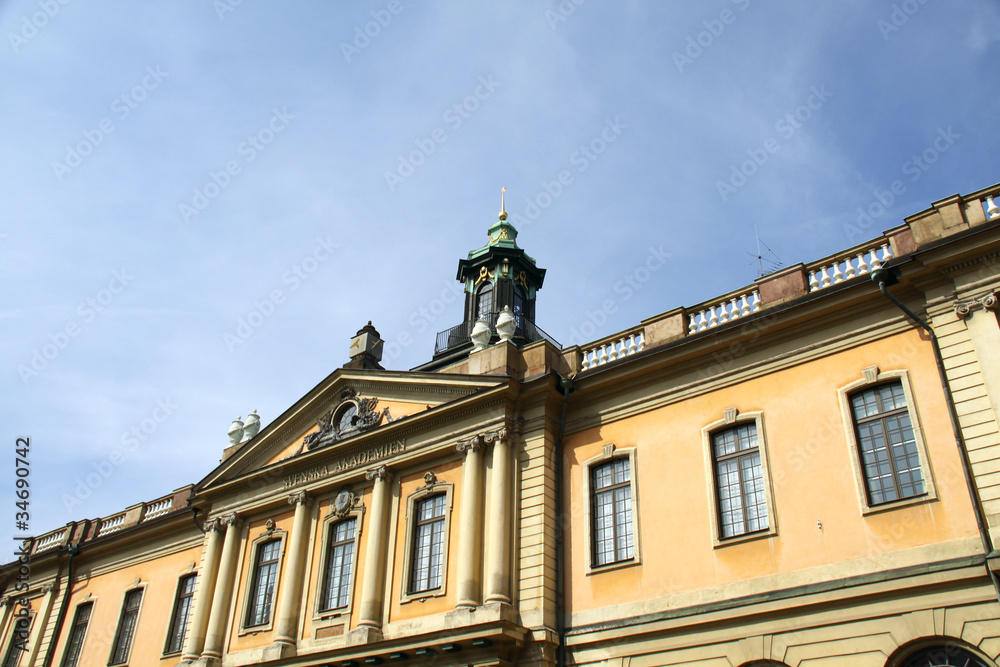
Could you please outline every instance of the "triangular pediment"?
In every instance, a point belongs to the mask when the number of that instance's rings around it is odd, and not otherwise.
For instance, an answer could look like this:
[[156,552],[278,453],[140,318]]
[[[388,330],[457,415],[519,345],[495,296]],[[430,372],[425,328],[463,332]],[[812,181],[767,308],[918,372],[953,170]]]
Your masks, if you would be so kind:
[[229,450],[220,465],[197,485],[199,491],[215,486],[319,449],[349,444],[355,440],[433,415],[437,410],[491,388],[506,384],[507,379],[499,376],[477,376],[406,371],[338,369],[251,439]]

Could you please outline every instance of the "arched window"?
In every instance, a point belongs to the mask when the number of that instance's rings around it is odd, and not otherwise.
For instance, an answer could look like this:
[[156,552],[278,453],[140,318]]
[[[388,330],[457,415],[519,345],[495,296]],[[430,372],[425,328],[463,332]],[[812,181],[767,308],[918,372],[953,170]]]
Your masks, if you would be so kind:
[[493,294],[493,284],[487,283],[480,288],[477,299],[477,306],[476,319],[484,319],[492,325],[492,317],[494,297]]
[[989,663],[969,651],[958,646],[941,644],[921,649],[905,658],[899,663],[899,667],[990,667]]
[[524,291],[519,287],[515,287],[514,291],[513,306],[513,313],[515,318],[517,330],[522,330],[524,311],[526,302]]

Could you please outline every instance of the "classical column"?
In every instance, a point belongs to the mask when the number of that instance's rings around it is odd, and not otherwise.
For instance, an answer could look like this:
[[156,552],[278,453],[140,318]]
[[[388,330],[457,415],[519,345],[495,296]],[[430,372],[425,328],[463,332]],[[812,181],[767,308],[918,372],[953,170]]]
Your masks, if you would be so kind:
[[217,578],[222,540],[222,527],[216,518],[205,522],[206,534],[203,561],[203,565],[196,578],[196,590],[193,600],[193,608],[190,622],[182,653],[182,662],[193,662],[199,658],[203,649],[210,611]]
[[458,553],[458,583],[456,608],[474,608],[481,603],[481,572],[482,562],[484,449],[485,445],[484,435],[477,435],[459,442],[456,447],[459,452],[465,452],[462,482]]
[[226,527],[224,540],[217,577],[202,654],[202,658],[221,660],[228,618],[228,612],[232,595],[237,563],[241,528],[238,516],[235,512],[219,517],[220,524]]
[[367,546],[361,600],[359,626],[375,629],[381,629],[383,606],[387,550],[390,498],[389,497],[389,485],[391,474],[384,465],[366,471],[366,478],[374,481],[372,505],[372,515]]
[[512,509],[512,466],[511,445],[506,429],[500,429],[493,433],[495,440],[493,451],[493,471],[491,489],[490,550],[488,561],[489,567],[487,578],[487,602],[511,602],[509,587],[510,573],[510,550]]
[[[29,654],[27,664],[32,665],[36,664],[46,629],[48,625],[51,612],[56,592],[54,584],[50,583],[42,586],[43,599],[37,616],[33,624],[32,631],[33,638]],[[66,594],[69,595],[70,591],[68,584]]]
[[288,502],[295,506],[295,510],[287,561],[281,583],[276,626],[275,643],[291,646],[295,647],[299,621],[300,601],[305,594],[303,578],[304,561],[309,535],[309,500],[305,490],[288,496]]

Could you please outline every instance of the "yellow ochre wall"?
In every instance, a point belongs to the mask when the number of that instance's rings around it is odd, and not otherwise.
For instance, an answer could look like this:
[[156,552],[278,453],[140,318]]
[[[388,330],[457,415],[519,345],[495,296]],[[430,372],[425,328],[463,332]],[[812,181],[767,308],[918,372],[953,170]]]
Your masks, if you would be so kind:
[[[263,517],[250,521],[244,543],[239,566],[234,605],[230,622],[230,640],[228,650],[232,652],[253,648],[265,647],[273,643],[275,623],[281,591],[281,578],[287,566],[287,558],[290,545],[289,540],[294,514],[294,510],[290,509],[285,512],[267,517]],[[269,518],[275,522],[274,532],[270,534],[279,538],[279,531],[285,531],[279,564],[278,581],[273,594],[270,623],[259,630],[241,631],[246,610],[250,580],[252,576],[254,559],[256,555],[255,545],[267,540],[260,539],[268,534],[265,523]]]
[[[567,538],[570,563],[569,609],[577,612],[821,566],[842,562],[842,577],[872,568],[872,564],[843,563],[852,559],[875,558],[877,570],[909,564],[905,556],[876,560],[884,554],[926,545],[935,552],[923,552],[923,563],[942,553],[949,558],[975,552],[977,529],[931,348],[915,331],[908,331],[611,423],[566,436],[570,522]],[[862,369],[876,364],[882,371],[908,369],[919,419],[939,500],[862,516],[837,389],[862,378]],[[709,519],[715,503],[701,429],[723,418],[723,410],[735,406],[742,412],[761,411],[775,510],[769,518],[778,535],[715,548]],[[637,447],[637,501],[633,504],[639,516],[640,565],[586,575],[590,555],[585,529],[584,461],[600,454],[602,445],[614,442],[619,449]],[[787,585],[814,583],[809,575],[788,579]],[[770,589],[782,587],[772,580]]]
[[192,572],[191,565],[200,561],[201,550],[200,546],[102,574],[94,575],[73,585],[53,665],[60,665],[67,646],[77,606],[84,601],[89,592],[94,603],[79,667],[106,667],[110,659],[112,647],[126,593],[134,588],[133,583],[137,577],[145,588],[128,665],[174,665],[179,659],[178,653],[161,660],[166,641],[179,578]]
[[432,469],[436,476],[438,484],[452,484],[451,504],[445,519],[449,522],[444,595],[436,595],[432,592],[425,598],[401,602],[401,597],[407,585],[403,578],[403,564],[410,556],[406,551],[406,532],[409,527],[406,514],[408,497],[424,486],[424,471],[401,476],[398,507],[394,537],[390,547],[395,556],[391,571],[393,579],[388,603],[390,622],[411,619],[454,609],[457,577],[458,555],[457,549],[459,533],[458,526],[462,488],[461,459],[456,459],[435,464]]

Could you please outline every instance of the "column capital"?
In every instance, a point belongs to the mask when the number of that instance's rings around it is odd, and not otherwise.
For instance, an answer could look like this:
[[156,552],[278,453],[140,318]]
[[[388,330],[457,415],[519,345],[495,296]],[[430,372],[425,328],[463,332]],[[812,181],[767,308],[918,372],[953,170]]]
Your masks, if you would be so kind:
[[56,586],[54,582],[50,582],[45,584],[41,587],[42,594],[47,594],[52,592],[56,590]]
[[485,432],[462,439],[455,445],[458,452],[473,451],[478,451],[490,445],[505,441],[508,437],[509,432],[507,426],[504,425]]
[[238,526],[241,518],[237,512],[233,512],[221,515],[216,520],[220,528],[224,527],[227,528],[231,526]]
[[368,469],[365,473],[366,479],[371,480],[375,480],[386,481],[391,475],[391,473],[385,465],[381,465],[374,468]]
[[287,500],[288,504],[297,506],[300,505],[309,505],[311,499],[304,490],[288,495]]

